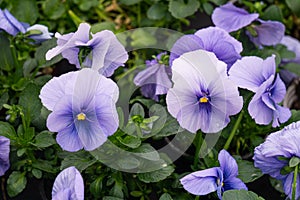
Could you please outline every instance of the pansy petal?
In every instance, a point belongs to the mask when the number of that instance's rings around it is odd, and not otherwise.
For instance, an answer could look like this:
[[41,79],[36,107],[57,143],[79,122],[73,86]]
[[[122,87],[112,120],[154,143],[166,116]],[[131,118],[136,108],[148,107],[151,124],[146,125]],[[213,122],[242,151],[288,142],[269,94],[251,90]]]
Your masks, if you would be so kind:
[[286,46],[288,50],[294,53],[295,53],[295,58],[290,59],[282,58],[282,61],[285,62],[291,62],[300,63],[300,44],[299,40],[290,36],[287,35],[283,37],[280,43]]
[[262,75],[263,75],[265,80],[267,80],[270,76],[275,75],[276,71],[276,68],[275,55],[273,55],[268,57],[264,60],[263,61],[262,66],[260,66],[260,67],[262,71]]
[[46,40],[48,40],[52,38],[53,33],[49,33],[48,28],[49,27],[40,24],[36,24],[26,29],[27,32],[31,30],[37,30],[42,32],[39,34],[32,34],[28,37],[30,38],[34,40],[35,40],[36,43],[40,43]]
[[258,88],[265,80],[264,76],[262,74],[263,68],[268,66],[263,65],[263,59],[254,56],[250,56],[248,57],[244,57],[240,60],[237,60],[231,67],[229,71],[229,76],[231,80],[232,80],[241,88],[247,89],[251,91],[256,92]]
[[80,69],[81,67],[78,57],[79,52],[79,48],[75,47],[73,47],[71,48],[65,49],[65,50],[61,52],[61,54],[64,58],[68,60],[70,64],[72,64],[76,66],[76,68]]
[[74,152],[78,151],[83,148],[83,145],[78,135],[77,129],[76,129],[75,125],[70,125],[72,126],[67,127],[61,131],[57,134],[56,139],[57,143],[59,144],[62,149],[67,151]]
[[217,184],[216,184],[218,177],[218,167],[208,169],[204,170],[195,172],[188,175],[179,180],[180,181],[184,188],[186,190],[190,193],[196,195],[204,195],[208,194],[217,190]]
[[[291,199],[292,199],[292,195],[293,187],[292,189],[293,184],[294,172],[291,172],[283,181],[283,188],[286,195]],[[295,199],[298,199],[300,196],[300,178],[299,173],[297,177],[297,181],[296,190]]]
[[70,199],[71,194],[71,190],[68,188],[61,190],[56,193],[52,196],[52,200],[65,200]]
[[25,33],[25,27],[6,9],[3,12],[0,8],[0,29],[2,29],[6,31],[8,33],[14,36],[18,34],[20,32]]
[[277,21],[267,21],[259,20],[260,23],[262,23],[254,28],[257,33],[257,37],[254,37],[249,34],[251,40],[258,46],[263,45],[269,46],[279,44],[282,39],[284,35],[285,31],[285,26],[281,23]]
[[220,165],[220,167],[223,172],[224,180],[229,178],[236,177],[238,174],[238,168],[237,164],[235,160],[227,151],[223,149],[219,153],[218,158]]
[[226,4],[215,9],[212,14],[212,20],[215,25],[227,31],[228,32],[236,31],[250,24],[260,16],[256,13],[250,14],[245,10],[237,7],[235,6],[230,2]]
[[57,102],[65,95],[65,88],[68,82],[72,82],[75,77],[75,72],[69,72],[59,77],[55,77],[53,78],[45,84],[41,90],[39,97],[41,99],[42,103],[48,110],[52,111]]
[[272,88],[271,89],[271,93],[272,99],[273,99],[275,103],[281,103],[284,98],[286,93],[286,89],[285,85],[281,79],[278,73],[274,83],[273,84]]
[[225,180],[224,183],[224,187],[223,185],[224,191],[231,190],[248,190],[247,186],[245,185],[243,181],[242,181],[238,178],[234,177],[230,177],[230,178]]
[[201,39],[197,36],[192,34],[188,35],[185,35],[179,38],[174,44],[171,50],[170,58],[169,61],[169,65],[172,66],[173,61],[181,55],[187,52],[193,51],[196,50],[203,49],[203,43]]
[[[62,196],[64,197],[67,195],[69,195],[67,199],[72,200],[83,200],[84,198],[84,184],[83,179],[80,173],[76,168],[72,166],[63,170],[63,171],[59,173],[55,180],[52,191],[52,197],[56,197],[56,195]],[[63,192],[62,194],[60,193]]]
[[9,159],[10,147],[10,140],[7,138],[3,136],[0,136],[0,176],[4,175],[5,172],[9,169],[10,165]]

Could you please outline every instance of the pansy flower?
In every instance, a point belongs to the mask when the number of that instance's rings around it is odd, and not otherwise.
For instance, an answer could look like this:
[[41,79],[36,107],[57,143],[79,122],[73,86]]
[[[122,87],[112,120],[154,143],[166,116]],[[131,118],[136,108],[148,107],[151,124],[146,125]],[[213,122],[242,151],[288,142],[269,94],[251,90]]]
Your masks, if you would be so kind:
[[47,126],[50,131],[59,133],[56,138],[58,144],[65,150],[70,151],[77,151],[83,148],[89,151],[96,149],[106,141],[108,136],[112,135],[118,129],[118,117],[115,104],[118,98],[119,91],[117,85],[111,80],[97,73],[93,69],[86,68],[79,71],[67,73],[59,77],[54,78],[47,83],[45,85],[41,90],[40,97],[43,104],[48,110],[52,111],[47,119]]
[[143,95],[144,96],[148,98],[152,98],[153,100],[158,101],[158,95],[166,94],[168,90],[172,85],[172,83],[170,79],[171,72],[171,68],[167,65],[161,61],[162,57],[166,55],[166,51],[162,53],[158,54],[155,59],[149,60],[146,61],[146,69],[143,70],[136,75],[134,79],[134,82],[136,85],[141,87],[141,91]]
[[81,23],[75,33],[71,33],[63,35],[56,33],[55,36],[57,39],[57,46],[49,50],[46,54],[46,59],[48,60],[52,59],[55,55],[61,54],[65,58],[72,64],[76,65],[77,68],[81,68],[81,64],[87,67],[90,67],[95,70],[107,77],[111,76],[115,70],[120,66],[124,66],[124,64],[128,58],[128,54],[123,46],[112,32],[107,30],[102,31],[95,34],[90,34],[90,25],[86,23]]
[[243,103],[242,97],[239,94],[237,86],[231,81],[227,75],[227,68],[225,63],[217,59],[214,53],[202,50],[197,50],[191,52],[185,53],[173,61],[172,70],[172,80],[174,84],[172,88],[169,89],[166,99],[168,111],[172,116],[176,118],[180,125],[182,127],[193,133],[200,129],[206,133],[215,133],[223,129],[228,124],[230,120],[229,116],[237,114],[242,109]]
[[241,58],[240,54],[243,48],[241,43],[231,36],[224,30],[220,28],[216,27],[209,27],[197,31],[195,34],[187,35],[183,36],[176,41],[171,50],[170,61],[170,66],[172,66],[173,61],[181,55],[188,52],[201,49],[212,52],[216,55],[218,59],[224,62],[228,65],[228,69],[237,59]]
[[249,13],[245,10],[241,8],[236,7],[230,2],[226,4],[215,9],[212,15],[212,20],[215,25],[229,32],[236,31],[244,27],[249,26],[250,32],[248,31],[246,32],[250,38],[252,42],[258,46],[265,45],[269,46],[278,44],[281,40],[284,35],[285,29],[284,25],[280,22],[276,21],[265,21],[258,18],[260,16],[256,13]]
[[26,31],[26,30],[23,24],[20,22],[6,9],[4,11],[0,9],[0,29],[1,29],[5,31],[11,35],[15,36],[16,35],[20,32],[25,33]]
[[231,68],[229,72],[230,78],[241,88],[247,89],[255,93],[255,94],[250,102],[248,107],[248,111],[250,115],[255,121],[258,124],[266,125],[272,122],[272,126],[275,127],[279,126],[279,124],[287,121],[291,115],[290,109],[280,106],[279,104],[284,98],[286,91],[285,86],[279,75],[275,73],[276,67],[275,60],[275,56],[271,56],[264,60],[258,57],[252,56],[244,57],[236,62]]
[[[285,194],[292,198],[292,189],[294,174],[294,169],[289,166],[289,161],[294,158],[300,159],[300,150],[299,146],[300,136],[300,122],[298,121],[287,126],[283,129],[274,133],[272,133],[267,137],[266,141],[255,148],[254,155],[254,163],[255,167],[259,168],[264,174],[268,174],[272,177],[282,181]],[[298,173],[296,180],[297,184],[296,189],[295,199],[298,199],[300,196],[300,177]],[[294,167],[299,167],[299,163],[298,165]]]
[[48,40],[52,38],[53,33],[51,33],[48,31],[48,27],[44,26],[45,25],[36,24],[32,26],[31,26],[26,29],[26,32],[31,31],[38,31],[41,33],[33,33],[28,36],[30,38],[34,40],[35,40],[36,43],[40,43],[46,40]]
[[247,190],[246,186],[238,177],[237,179],[238,173],[238,167],[236,162],[234,158],[225,150],[221,150],[218,156],[219,164],[220,162],[220,167],[215,167],[195,172],[192,173],[180,179],[180,181],[184,188],[186,190],[190,193],[196,195],[205,195],[215,191],[217,192],[219,199],[222,199],[222,192],[229,190]]
[[10,140],[7,138],[3,136],[0,136],[0,176],[4,175],[5,172],[9,169],[10,165],[9,159],[10,147]]
[[60,172],[56,178],[52,189],[52,200],[84,200],[84,184],[83,179],[80,173],[74,166],[67,168]]

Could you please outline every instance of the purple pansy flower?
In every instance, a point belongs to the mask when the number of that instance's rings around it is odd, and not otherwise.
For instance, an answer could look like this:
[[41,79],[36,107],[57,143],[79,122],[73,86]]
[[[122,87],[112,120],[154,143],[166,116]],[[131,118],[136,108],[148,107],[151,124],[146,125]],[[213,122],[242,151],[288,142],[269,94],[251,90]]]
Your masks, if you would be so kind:
[[174,83],[173,87],[169,89],[166,99],[168,111],[172,116],[176,118],[180,125],[182,127],[193,133],[200,129],[206,133],[215,133],[223,129],[228,124],[230,120],[229,116],[236,114],[242,109],[243,103],[242,97],[239,94],[237,86],[228,78],[226,64],[223,62],[218,60],[214,53],[202,50],[197,50],[191,52],[185,53],[178,58],[174,60],[172,67],[172,80]]
[[192,173],[180,179],[181,184],[183,185],[184,189],[191,193],[195,195],[205,195],[215,191],[217,192],[219,199],[222,199],[222,193],[225,191],[234,189],[237,190],[248,190],[245,184],[238,178],[237,179],[238,173],[238,167],[236,162],[234,158],[225,150],[221,150],[218,156],[219,164],[220,162],[220,167],[215,167],[195,172]]
[[[51,49],[46,53],[46,59],[49,60],[55,56],[61,53],[63,57],[67,59],[72,64],[76,65],[77,68],[80,68],[80,60],[84,60],[82,64],[95,70],[107,77],[111,76],[115,70],[120,66],[124,66],[124,64],[128,58],[128,54],[123,46],[112,32],[107,30],[102,31],[95,34],[90,34],[90,25],[86,23],[81,23],[75,33],[71,33],[63,35],[56,33],[55,36],[58,40],[56,41],[58,46]],[[79,57],[80,48],[84,48],[89,49],[88,55],[84,55],[80,59]],[[90,39],[90,35],[93,37]]]
[[[285,30],[285,26],[281,22],[275,21],[265,21],[257,18],[260,16],[256,13],[249,13],[245,10],[235,6],[230,2],[220,7],[215,9],[212,15],[212,20],[215,25],[229,32],[236,31],[251,24],[251,27],[255,33],[254,35],[247,31],[248,35],[254,44],[258,46],[265,45],[269,46],[278,44],[281,40],[284,35]],[[254,24],[251,22],[256,22],[260,24]]]
[[89,151],[96,149],[106,141],[108,136],[112,135],[117,130],[119,122],[115,104],[118,98],[119,91],[117,85],[111,80],[97,73],[93,69],[86,68],[79,71],[67,73],[57,78],[53,78],[42,88],[40,96],[43,105],[52,112],[48,117],[47,122],[48,129],[53,132],[58,132],[56,140],[63,149],[69,151],[77,151],[83,148]]
[[26,31],[26,30],[23,24],[20,22],[6,9],[4,11],[0,9],[0,29],[1,29],[5,31],[11,35],[15,36],[16,35],[20,32],[25,33]]
[[[274,133],[272,133],[267,137],[266,141],[255,148],[254,155],[254,163],[255,167],[260,168],[264,174],[268,174],[272,177],[278,179],[282,181],[285,194],[291,198],[292,194],[292,187],[294,174],[293,170],[288,171],[288,173],[281,173],[284,167],[289,167],[289,160],[295,157],[300,158],[300,150],[299,146],[300,136],[299,132],[300,130],[300,120],[287,126],[283,129]],[[300,198],[300,178],[299,173],[297,177],[296,199]]]
[[297,39],[290,36],[284,36],[281,41],[280,43],[286,46],[288,50],[294,52],[295,54],[295,58],[291,59],[283,59],[283,62],[294,62],[300,64],[300,43],[298,39],[297,41]]
[[166,55],[166,52],[165,52],[158,54],[156,58],[151,60],[147,60],[146,63],[146,69],[143,70],[136,75],[134,79],[134,82],[136,85],[141,87],[141,91],[144,97],[155,99],[153,100],[158,101],[158,95],[166,94],[169,88],[171,88],[172,84],[171,79],[170,81],[171,69],[169,66],[159,62],[162,56]]
[[255,93],[254,97],[252,99],[249,104],[248,109],[250,116],[254,118],[256,123],[266,125],[273,121],[272,126],[274,127],[279,126],[279,123],[283,123],[287,121],[291,115],[291,113],[289,109],[278,105],[284,98],[286,91],[285,86],[279,75],[275,73],[276,67],[275,60],[275,56],[271,56],[264,60],[258,57],[252,56],[244,57],[236,62],[231,68],[229,72],[230,78],[241,88],[247,89]]
[[279,44],[282,39],[284,35],[285,31],[285,27],[281,22],[273,21],[267,20],[269,21],[264,21],[259,19],[257,20],[261,23],[258,25],[253,25],[253,27],[256,33],[256,36],[252,36],[248,31],[247,33],[250,38],[252,42],[258,46],[264,45],[269,46]]
[[83,179],[80,173],[75,167],[71,166],[71,167],[65,169],[61,172],[58,175],[55,180],[52,190],[52,200],[83,200],[84,198],[84,184]]
[[224,62],[228,65],[228,69],[237,59],[241,58],[240,54],[243,49],[241,43],[231,36],[224,30],[217,27],[210,27],[199,30],[195,34],[191,35],[186,35],[178,39],[173,46],[171,50],[170,61],[170,66],[172,66],[173,60],[177,58],[184,53],[196,50],[201,49],[212,52],[216,55],[218,59]]
[[34,42],[40,43],[46,40],[48,40],[52,38],[53,33],[49,33],[48,29],[49,28],[43,25],[37,24],[34,25],[26,29],[26,32],[36,30],[40,31],[42,33],[36,34],[32,34],[28,36],[30,38],[34,40],[36,41]]
[[260,14],[254,13],[249,13],[245,10],[237,7],[235,6],[230,2],[226,4],[215,9],[212,14],[212,20],[215,25],[227,31],[228,32],[236,31],[242,28],[247,26],[257,19],[258,19],[259,15]]
[[4,175],[5,172],[9,169],[10,165],[9,161],[10,145],[10,140],[7,138],[3,136],[0,136],[0,176]]

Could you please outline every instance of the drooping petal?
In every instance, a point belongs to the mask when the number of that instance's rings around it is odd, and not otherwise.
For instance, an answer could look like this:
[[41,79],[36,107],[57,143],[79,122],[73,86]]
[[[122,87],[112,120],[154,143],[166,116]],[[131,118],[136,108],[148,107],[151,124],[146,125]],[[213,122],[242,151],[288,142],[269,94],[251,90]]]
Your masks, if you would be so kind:
[[84,184],[83,179],[80,173],[76,168],[72,166],[63,170],[63,171],[59,173],[55,180],[52,191],[52,198],[65,197],[67,196],[67,199],[72,200],[83,200],[84,198]]
[[269,46],[279,44],[282,39],[284,35],[285,31],[285,26],[281,23],[277,21],[268,21],[258,20],[261,24],[254,27],[255,30],[257,34],[257,37],[254,37],[250,34],[248,34],[253,43],[254,43],[259,46],[262,45]]
[[208,194],[217,190],[217,180],[219,177],[220,172],[219,174],[220,169],[217,167],[199,171],[190,174],[180,179],[180,181],[184,188],[186,190],[190,193],[196,195],[204,195]]
[[226,4],[215,9],[212,14],[212,20],[214,24],[218,27],[223,29],[227,31],[227,32],[231,32],[236,31],[250,24],[259,17],[259,14],[255,13],[249,14],[246,10],[239,8],[235,6],[230,2]]
[[9,169],[10,165],[9,157],[10,149],[10,140],[7,138],[3,136],[0,136],[0,176],[4,175],[5,172]]
[[191,34],[187,35],[185,35],[181,37],[176,41],[171,49],[170,57],[169,61],[169,65],[172,66],[173,61],[181,55],[187,52],[203,49],[203,42],[198,36]]
[[[66,50],[68,50],[71,48],[76,48],[77,45],[75,44],[78,42],[87,43],[89,40],[89,35],[90,25],[89,25],[86,23],[81,23],[78,28],[78,29],[74,34],[70,33],[66,35],[55,34],[55,38],[56,36],[58,39],[57,44],[59,45],[49,50],[46,54],[46,60],[49,60]],[[69,61],[69,62],[73,64],[79,62],[76,60],[69,60],[71,58],[67,58]],[[77,66],[78,69],[81,66]]]
[[224,180],[229,179],[238,175],[238,167],[236,162],[234,158],[225,150],[221,150],[219,153],[218,158],[220,165],[220,167],[223,172]]
[[20,32],[25,33],[25,27],[21,24],[23,23],[19,22],[6,8],[3,12],[0,8],[0,29],[1,29],[14,36],[18,34]]
[[250,57],[244,57],[240,60],[236,61],[230,69],[229,72],[229,76],[231,80],[232,80],[241,88],[247,89],[253,92],[256,92],[258,88],[266,80],[262,73],[263,69],[264,68],[268,68],[269,66],[268,65],[264,65],[264,61],[261,58],[253,56],[248,56]]
[[65,89],[66,86],[68,82],[73,82],[73,79],[76,77],[75,72],[71,72],[64,74],[59,77],[55,77],[49,81],[42,87],[39,97],[41,99],[42,103],[48,110],[52,111],[57,102],[66,94]]

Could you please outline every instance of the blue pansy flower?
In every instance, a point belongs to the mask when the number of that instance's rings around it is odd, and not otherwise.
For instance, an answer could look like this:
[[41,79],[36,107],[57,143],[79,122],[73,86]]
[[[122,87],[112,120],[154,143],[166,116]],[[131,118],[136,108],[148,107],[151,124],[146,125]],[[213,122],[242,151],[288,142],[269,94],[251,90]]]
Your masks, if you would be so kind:
[[47,119],[47,126],[50,131],[59,133],[56,138],[58,144],[65,150],[70,151],[77,151],[83,148],[89,151],[96,149],[106,141],[108,136],[112,135],[117,129],[119,124],[116,106],[116,102],[118,98],[119,90],[117,85],[112,80],[100,75],[93,70],[88,68],[86,68],[79,71],[67,73],[59,77],[54,78],[47,83],[45,85],[41,90],[40,97],[43,104],[48,110],[52,111]]
[[5,31],[11,35],[15,36],[16,35],[20,32],[25,33],[26,31],[26,29],[22,23],[20,22],[6,9],[4,11],[0,9],[0,29],[1,29]]
[[195,172],[192,173],[180,179],[180,181],[184,188],[186,190],[190,193],[196,195],[205,195],[217,191],[219,199],[222,199],[222,194],[224,191],[236,189],[234,190],[247,190],[246,186],[238,177],[237,179],[238,173],[238,167],[236,162],[234,158],[225,150],[221,150],[218,156],[219,164],[220,162],[220,167],[215,167]]

